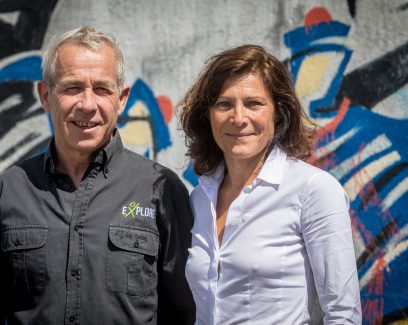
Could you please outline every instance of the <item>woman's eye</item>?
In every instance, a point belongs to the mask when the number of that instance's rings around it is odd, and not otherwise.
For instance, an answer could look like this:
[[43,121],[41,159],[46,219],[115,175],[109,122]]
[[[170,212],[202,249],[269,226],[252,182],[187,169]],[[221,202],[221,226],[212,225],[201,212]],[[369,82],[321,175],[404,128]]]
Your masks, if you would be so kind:
[[221,101],[217,103],[216,102],[216,107],[220,109],[227,109],[231,107],[231,104],[229,102],[225,101]]
[[261,102],[257,101],[251,101],[247,103],[247,106],[250,108],[255,108],[259,107],[263,105]]

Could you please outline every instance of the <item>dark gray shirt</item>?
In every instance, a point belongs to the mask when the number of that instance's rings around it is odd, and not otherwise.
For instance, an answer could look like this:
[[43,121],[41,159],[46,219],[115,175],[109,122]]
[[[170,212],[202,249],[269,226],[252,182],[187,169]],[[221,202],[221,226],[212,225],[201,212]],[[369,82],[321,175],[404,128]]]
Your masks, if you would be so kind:
[[194,302],[184,275],[184,270],[191,241],[190,231],[193,221],[186,188],[175,174],[166,168],[124,148],[117,131],[112,142],[96,156],[85,174],[77,190],[68,176],[55,170],[51,144],[47,153],[37,156],[7,170],[0,177],[0,325],[6,316],[9,325],[18,324],[171,324],[193,324],[195,316]]

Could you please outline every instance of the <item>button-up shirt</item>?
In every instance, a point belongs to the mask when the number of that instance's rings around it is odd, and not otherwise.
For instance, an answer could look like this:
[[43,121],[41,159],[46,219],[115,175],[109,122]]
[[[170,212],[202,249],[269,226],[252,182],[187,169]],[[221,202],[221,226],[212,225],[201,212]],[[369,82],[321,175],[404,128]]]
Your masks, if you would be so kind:
[[224,167],[220,166],[212,175],[201,177],[190,198],[195,220],[192,232],[193,237],[186,268],[186,275],[196,303],[196,324],[205,325],[252,324],[264,325],[279,324],[310,324],[318,298],[323,312],[325,324],[361,324],[361,312],[358,282],[347,196],[337,180],[327,173],[304,162],[287,157],[284,151],[275,146],[266,160],[259,174],[252,184],[245,187],[240,195],[231,204],[226,220],[222,243],[218,242],[216,223],[216,207],[218,188],[224,176]]
[[189,206],[187,190],[175,174],[169,170],[124,148],[117,131],[111,143],[96,156],[89,166],[77,189],[69,177],[55,169],[52,144],[46,153],[32,158],[4,172],[0,177],[0,322],[6,317],[9,324],[133,324],[193,324],[195,311],[193,299],[184,275],[184,269],[190,243],[193,219]]

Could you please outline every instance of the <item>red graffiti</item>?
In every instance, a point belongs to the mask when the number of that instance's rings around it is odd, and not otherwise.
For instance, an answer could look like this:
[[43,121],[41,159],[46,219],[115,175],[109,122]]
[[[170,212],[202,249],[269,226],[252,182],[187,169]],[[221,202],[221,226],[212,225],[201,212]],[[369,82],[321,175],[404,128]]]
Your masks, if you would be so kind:
[[162,95],[156,98],[162,114],[164,118],[166,124],[168,124],[171,120],[173,116],[173,108],[171,100],[166,96]]
[[316,7],[312,9],[306,14],[304,21],[306,32],[310,29],[309,28],[313,26],[323,22],[326,23],[330,23],[332,20],[332,18],[328,10],[327,10],[323,7]]

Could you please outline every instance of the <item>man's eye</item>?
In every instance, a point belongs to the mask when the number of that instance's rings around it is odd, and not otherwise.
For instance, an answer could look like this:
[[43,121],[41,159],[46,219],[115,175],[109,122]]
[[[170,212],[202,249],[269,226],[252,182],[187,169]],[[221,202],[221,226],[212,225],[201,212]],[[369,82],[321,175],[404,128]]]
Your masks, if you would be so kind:
[[80,92],[81,90],[82,89],[78,86],[69,86],[64,89],[65,94],[66,93],[71,94],[75,94]]
[[95,95],[96,94],[101,96],[108,95],[109,95],[113,92],[109,89],[104,87],[98,87],[94,88]]

